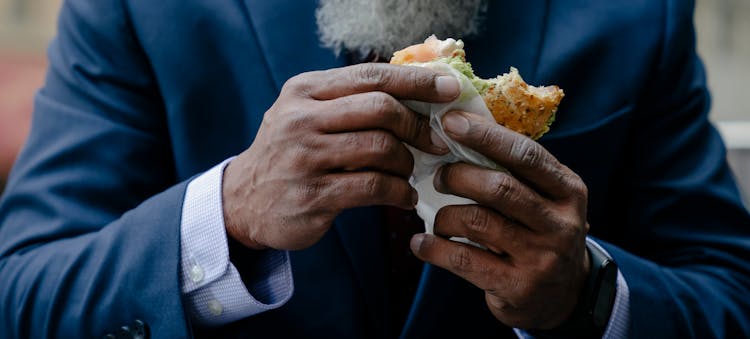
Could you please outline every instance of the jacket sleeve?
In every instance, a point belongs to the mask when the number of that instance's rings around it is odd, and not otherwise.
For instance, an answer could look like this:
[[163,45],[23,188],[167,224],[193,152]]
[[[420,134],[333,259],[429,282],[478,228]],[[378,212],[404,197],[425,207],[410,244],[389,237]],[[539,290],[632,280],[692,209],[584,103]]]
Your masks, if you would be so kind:
[[49,66],[45,86],[36,94],[31,133],[13,169],[0,208],[0,338],[101,337],[138,319],[147,325],[154,337],[187,337],[189,329],[181,300],[179,276],[180,216],[186,183],[177,183],[163,106],[147,61],[131,31],[125,9],[118,0],[70,0],[64,2],[59,19],[58,35],[49,48]]
[[750,217],[742,202],[735,182],[726,162],[726,150],[719,135],[707,119],[710,103],[703,66],[695,50],[695,36],[693,26],[694,1],[666,0],[664,10],[664,26],[662,46],[658,62],[651,71],[651,81],[646,86],[628,142],[631,146],[627,160],[620,176],[618,204],[610,212],[612,224],[618,230],[609,240],[619,246],[603,245],[618,263],[630,290],[630,334],[635,338],[717,338],[750,336],[750,235]]

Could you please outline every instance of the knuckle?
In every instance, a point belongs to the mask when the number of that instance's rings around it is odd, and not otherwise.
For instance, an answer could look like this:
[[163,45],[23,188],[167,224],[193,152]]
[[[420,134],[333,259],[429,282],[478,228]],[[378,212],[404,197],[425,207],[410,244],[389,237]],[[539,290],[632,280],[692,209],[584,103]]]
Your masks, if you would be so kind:
[[573,247],[576,241],[580,240],[585,241],[585,238],[588,232],[588,224],[585,220],[581,220],[576,218],[575,223],[571,224],[571,227],[567,228],[562,237],[561,240],[565,242],[569,248]]
[[362,140],[362,136],[358,133],[348,133],[343,136],[342,140],[342,144],[347,145],[352,145],[358,148],[364,147],[365,141]]
[[381,88],[388,84],[391,80],[382,67],[372,63],[356,65],[353,69],[353,81],[356,86],[366,89],[370,89]]
[[588,188],[581,178],[576,174],[572,172],[568,174],[567,178],[568,185],[571,189],[572,195],[580,201],[587,201],[588,197]]
[[352,107],[356,107],[362,104],[359,101],[358,103],[357,96],[353,95],[348,95],[346,96],[339,97],[335,100],[338,102],[339,106],[346,109],[347,110],[351,110]]
[[363,106],[367,108],[370,111],[375,111],[379,113],[384,110],[382,108],[386,103],[384,96],[385,96],[383,92],[375,91],[371,91],[373,92],[368,92],[358,95],[363,98]]
[[588,195],[588,189],[581,177],[567,167],[559,163],[554,166],[554,174],[555,180],[567,189],[568,194],[570,197],[579,201],[587,201]]
[[551,228],[555,231],[557,236],[555,238],[559,240],[576,239],[585,232],[586,222],[581,213],[573,206],[563,206],[559,207],[545,208],[540,211],[541,215],[552,224]]
[[287,114],[285,118],[285,123],[283,124],[285,131],[297,131],[302,129],[309,128],[313,123],[314,117],[305,111],[300,110],[296,110]]
[[462,246],[458,247],[452,252],[448,255],[449,267],[456,272],[471,272],[472,270],[473,259],[472,254],[470,250]]
[[319,178],[317,179],[311,180],[306,183],[302,185],[298,186],[300,193],[298,198],[302,201],[308,202],[317,201],[320,196],[322,195],[324,190],[327,185],[324,180]]
[[541,166],[543,162],[543,153],[540,145],[528,138],[517,138],[513,143],[511,148],[512,156],[517,159],[524,166],[528,168],[535,168]]
[[470,209],[468,221],[466,225],[470,233],[477,236],[485,235],[490,232],[489,217],[487,211],[478,207],[475,207]]
[[513,181],[509,175],[503,173],[497,172],[494,176],[491,186],[491,195],[499,200],[509,200],[513,199],[515,194],[514,185]]
[[391,108],[393,103],[393,98],[384,92],[377,91],[373,92],[368,92],[368,105],[370,109],[377,112],[381,114],[387,114],[392,112]]
[[282,87],[281,92],[284,93],[290,93],[303,96],[308,96],[312,88],[312,83],[314,83],[310,80],[314,77],[316,72],[305,72],[307,73],[302,73],[295,76],[286,81]]
[[295,168],[301,169],[307,167],[318,162],[315,155],[314,154],[315,152],[310,150],[316,147],[313,143],[308,143],[306,142],[290,148],[291,158],[291,165]]
[[303,74],[298,74],[287,80],[283,85],[281,89],[281,93],[285,93],[294,92],[298,87],[302,81]]
[[376,91],[374,92],[369,92],[366,94],[367,98],[365,104],[369,111],[377,115],[380,121],[384,122],[384,125],[391,126],[398,126],[402,123],[398,108],[398,104],[395,98],[384,92]]
[[583,230],[584,225],[581,221],[579,217],[573,213],[564,213],[559,216],[559,222],[561,229],[573,234],[574,235],[578,233]]
[[364,192],[376,195],[384,191],[384,181],[382,177],[378,175],[374,174],[370,174],[365,176],[361,181],[361,186]]
[[557,225],[561,225],[563,220],[560,218],[561,210],[563,209],[558,206],[552,205],[540,204],[537,209],[536,213],[540,218],[540,219],[547,223],[551,223]]
[[[475,132],[477,143],[486,148],[493,148],[497,145],[502,144],[498,140],[499,137],[493,128],[483,128],[479,129],[475,129],[474,134]],[[475,124],[472,124],[473,127]]]
[[396,144],[393,138],[386,132],[381,131],[371,132],[368,142],[369,149],[375,154],[383,154],[381,155],[390,154],[395,148]]

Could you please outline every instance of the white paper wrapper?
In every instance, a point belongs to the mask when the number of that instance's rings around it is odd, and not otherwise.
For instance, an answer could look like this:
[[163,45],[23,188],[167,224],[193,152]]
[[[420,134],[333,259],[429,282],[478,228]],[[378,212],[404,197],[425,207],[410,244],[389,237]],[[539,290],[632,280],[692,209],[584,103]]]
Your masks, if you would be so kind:
[[[415,165],[410,181],[419,194],[419,200],[416,207],[417,213],[425,222],[426,233],[432,234],[436,214],[439,209],[448,205],[475,204],[472,200],[457,196],[439,193],[434,188],[433,181],[435,173],[439,167],[445,164],[461,161],[493,169],[505,170],[484,156],[466,147],[451,139],[445,134],[442,124],[442,117],[448,112],[456,110],[469,112],[487,117],[490,120],[495,121],[482,98],[467,77],[445,63],[439,62],[426,63],[413,64],[413,66],[427,67],[445,74],[452,74],[460,81],[461,95],[451,103],[437,104],[405,100],[404,104],[416,112],[429,117],[430,126],[443,139],[450,149],[450,153],[440,156],[429,154],[407,145],[413,156]],[[453,238],[452,240],[471,243],[463,238]]]

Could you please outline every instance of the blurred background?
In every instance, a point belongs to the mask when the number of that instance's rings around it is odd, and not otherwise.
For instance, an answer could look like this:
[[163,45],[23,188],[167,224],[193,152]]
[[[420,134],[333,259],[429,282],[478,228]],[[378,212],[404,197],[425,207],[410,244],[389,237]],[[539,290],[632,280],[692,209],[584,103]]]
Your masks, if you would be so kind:
[[[750,91],[747,84],[750,80],[750,19],[750,0],[698,0],[695,19],[698,36],[698,47],[707,67],[709,83],[713,96],[712,120],[716,123],[730,149],[729,160],[743,187],[746,202],[750,202]],[[0,192],[12,163],[28,131],[34,93],[42,84],[46,66],[45,48],[55,31],[56,14],[62,0],[0,0]]]
[[46,65],[45,54],[46,45],[54,34],[57,12],[62,0],[0,0],[0,193],[13,161],[28,132],[32,107],[33,95],[43,82]]

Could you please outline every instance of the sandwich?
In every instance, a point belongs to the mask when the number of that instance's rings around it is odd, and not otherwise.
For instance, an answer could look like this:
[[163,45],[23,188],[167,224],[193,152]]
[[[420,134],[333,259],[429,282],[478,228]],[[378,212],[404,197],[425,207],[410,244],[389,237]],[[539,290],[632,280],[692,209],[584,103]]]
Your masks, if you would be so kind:
[[537,87],[529,85],[523,80],[516,68],[511,67],[509,72],[492,79],[483,79],[475,75],[471,65],[466,59],[463,41],[450,38],[441,41],[433,35],[426,39],[424,43],[413,45],[396,52],[390,60],[391,64],[420,66],[427,63],[440,62],[448,65],[466,77],[483,100],[496,122],[510,129],[534,139],[538,139],[548,131],[555,118],[556,111],[564,95],[564,91],[557,86],[545,86]]

